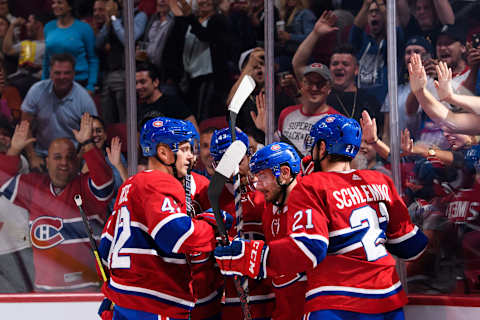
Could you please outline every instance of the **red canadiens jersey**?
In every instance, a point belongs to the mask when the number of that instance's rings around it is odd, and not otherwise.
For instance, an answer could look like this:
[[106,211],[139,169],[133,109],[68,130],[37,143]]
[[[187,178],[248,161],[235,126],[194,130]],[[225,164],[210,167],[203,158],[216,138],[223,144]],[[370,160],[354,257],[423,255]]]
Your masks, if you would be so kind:
[[[277,320],[300,320],[304,316],[303,307],[305,303],[306,281],[306,275],[303,273],[292,273],[294,274],[278,276],[272,279],[273,290],[275,294],[275,306],[272,319]],[[267,202],[262,218],[265,237],[265,241],[268,245],[272,241],[284,238],[288,236],[288,222],[287,217],[289,208],[285,205],[281,211],[279,207]]]
[[[242,188],[241,202],[244,225],[243,231],[245,239],[264,239],[262,224],[262,217],[265,201],[263,194],[255,189],[252,184]],[[274,305],[274,295],[270,279],[256,280],[248,278],[248,284],[249,308],[253,319],[264,318],[270,318],[272,314]],[[239,320],[243,319],[239,297],[235,288],[234,283],[232,278],[226,278],[225,283],[225,297],[224,306],[222,310],[222,319],[229,320]],[[226,184],[222,192],[220,199],[220,208],[230,213],[235,217],[235,209],[233,191],[233,186],[230,184]],[[233,227],[230,236],[235,236],[236,232]]]
[[105,226],[99,250],[102,258],[108,267],[110,278],[103,288],[105,295],[119,306],[174,318],[187,319],[195,303],[191,286],[190,270],[184,253],[211,252],[215,246],[214,229],[205,221],[191,219],[184,211],[186,207],[184,190],[180,182],[171,175],[155,170],[147,170],[128,179],[119,190],[113,213]]
[[470,224],[479,225],[480,201],[480,184],[476,183],[471,189],[461,189],[449,195],[444,201],[447,206],[445,214],[449,221],[456,224]]
[[311,312],[324,309],[333,309],[364,313],[384,313],[401,307],[408,301],[395,270],[395,260],[389,252],[403,259],[414,259],[424,250],[428,240],[419,229],[411,223],[407,208],[395,189],[392,180],[382,173],[368,170],[353,170],[345,172],[316,172],[304,177],[292,190],[288,203],[288,222],[289,236],[270,243],[267,255],[267,276],[273,276],[301,271],[307,271],[307,286],[305,312]]
[[[99,286],[100,282],[97,274],[95,261],[92,255],[88,235],[80,214],[73,197],[79,193],[82,197],[84,210],[87,214],[95,236],[99,238],[107,211],[107,205],[113,193],[112,171],[99,151],[95,148],[83,155],[90,169],[89,174],[77,175],[59,194],[55,193],[48,174],[31,173],[14,176],[7,184],[6,191],[10,194],[14,204],[24,208],[29,211],[29,219],[30,239],[33,247],[35,274],[35,290],[42,291],[80,290]],[[3,178],[13,176],[20,160],[19,157],[0,155],[0,164]]]

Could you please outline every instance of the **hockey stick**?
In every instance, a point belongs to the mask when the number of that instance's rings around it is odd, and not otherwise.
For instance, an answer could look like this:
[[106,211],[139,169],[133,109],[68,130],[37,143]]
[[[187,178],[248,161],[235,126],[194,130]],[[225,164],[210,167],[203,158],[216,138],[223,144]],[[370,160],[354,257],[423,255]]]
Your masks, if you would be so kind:
[[232,141],[236,140],[236,135],[235,131],[236,121],[237,116],[241,108],[248,97],[252,93],[255,88],[256,84],[253,78],[248,75],[244,75],[240,84],[230,102],[228,107],[229,113],[229,119],[230,119],[229,123],[230,129],[232,136]]
[[[231,100],[229,107],[229,112],[230,120],[229,122],[232,141],[236,141],[236,119],[238,114],[246,99],[248,98],[255,88],[256,84],[253,78],[246,74],[242,79],[240,84]],[[235,168],[236,170],[233,181],[234,191],[234,199],[236,218],[236,228],[238,237],[243,239],[243,228],[244,224],[241,200],[241,189],[239,168],[238,164]],[[240,281],[248,303],[248,280],[243,276]]]
[[222,245],[229,245],[228,234],[225,227],[222,216],[220,212],[219,201],[221,193],[226,182],[235,172],[236,168],[246,153],[246,146],[240,141],[234,141],[228,148],[222,157],[215,170],[215,173],[210,182],[208,189],[208,197],[213,210],[221,238]]
[[82,206],[83,202],[80,194],[76,194],[74,197],[74,200],[76,204],[79,209],[84,225],[88,235],[92,251],[93,254],[99,269],[102,276],[102,279],[105,283],[108,280],[106,274],[105,270],[101,261],[98,249],[98,247],[93,237],[93,232],[91,226],[89,222],[86,214]]
[[[241,141],[234,141],[225,152],[215,170],[215,174],[212,178],[208,188],[208,197],[213,210],[221,238],[221,244],[225,246],[229,244],[228,234],[226,230],[220,210],[219,203],[221,192],[226,182],[234,173],[240,162],[246,153],[246,147]],[[233,277],[235,287],[239,296],[244,319],[248,320],[252,319],[248,306],[247,299],[248,297],[244,289],[241,284],[239,276]]]

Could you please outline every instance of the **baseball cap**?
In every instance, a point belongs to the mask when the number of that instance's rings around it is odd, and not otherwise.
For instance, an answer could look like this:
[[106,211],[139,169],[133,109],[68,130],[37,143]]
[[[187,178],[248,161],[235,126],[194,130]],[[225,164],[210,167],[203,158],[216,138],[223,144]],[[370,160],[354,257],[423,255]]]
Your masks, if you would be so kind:
[[455,25],[444,25],[441,29],[439,35],[446,35],[450,37],[450,38],[463,44],[465,44],[467,31],[466,30],[462,25],[458,24],[453,24]]
[[432,53],[432,46],[430,42],[425,38],[422,36],[416,35],[418,36],[414,36],[408,39],[406,43],[405,48],[411,45],[417,45],[423,47],[427,52]]
[[332,77],[329,68],[325,65],[321,63],[313,63],[307,66],[306,66],[303,72],[304,77],[306,74],[313,73],[311,72],[316,73],[323,77],[324,79],[331,82],[332,81]]

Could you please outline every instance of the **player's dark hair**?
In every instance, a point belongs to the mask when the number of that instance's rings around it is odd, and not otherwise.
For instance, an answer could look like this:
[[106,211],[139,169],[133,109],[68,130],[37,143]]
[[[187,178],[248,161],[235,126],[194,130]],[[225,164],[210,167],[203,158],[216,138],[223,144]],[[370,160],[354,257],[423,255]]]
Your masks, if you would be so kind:
[[75,66],[76,62],[75,58],[72,54],[64,52],[64,53],[53,54],[50,59],[50,67],[51,67],[57,62],[70,62],[72,66],[73,69],[75,69]]
[[349,162],[353,160],[354,159],[348,156],[335,154],[328,154],[327,157],[330,162]]

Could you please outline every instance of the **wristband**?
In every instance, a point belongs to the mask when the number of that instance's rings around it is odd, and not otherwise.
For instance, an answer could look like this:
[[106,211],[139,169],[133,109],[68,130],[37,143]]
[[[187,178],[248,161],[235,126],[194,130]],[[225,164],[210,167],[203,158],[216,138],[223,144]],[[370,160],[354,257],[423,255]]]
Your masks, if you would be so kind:
[[373,142],[365,142],[369,145],[372,145],[377,143],[379,140],[378,136]]
[[82,147],[86,145],[94,142],[94,139],[92,138],[89,139],[81,143],[79,143],[79,146]]

